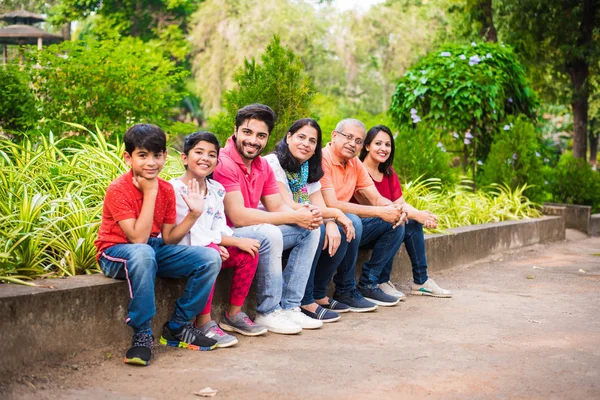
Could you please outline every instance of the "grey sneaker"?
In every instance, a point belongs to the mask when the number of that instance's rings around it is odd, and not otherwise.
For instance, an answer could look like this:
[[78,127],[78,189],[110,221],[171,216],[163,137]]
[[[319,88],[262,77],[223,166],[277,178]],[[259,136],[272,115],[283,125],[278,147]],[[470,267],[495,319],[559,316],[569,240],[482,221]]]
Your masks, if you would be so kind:
[[448,298],[452,297],[451,291],[444,289],[439,287],[433,279],[428,279],[423,285],[419,285],[413,284],[411,288],[411,295],[417,295],[430,296],[435,297]]
[[231,332],[236,332],[246,336],[256,336],[264,334],[267,332],[267,328],[263,326],[257,324],[252,321],[244,312],[240,312],[233,316],[228,316],[224,311],[219,325],[223,330]]
[[238,339],[234,336],[223,332],[216,322],[211,320],[211,321],[207,323],[202,326],[197,328],[201,333],[207,337],[217,341],[216,348],[224,348],[232,346],[238,343]]
[[389,295],[393,296],[397,298],[401,301],[405,301],[406,300],[406,296],[403,292],[399,291],[391,281],[389,281],[378,285],[379,288],[385,293]]

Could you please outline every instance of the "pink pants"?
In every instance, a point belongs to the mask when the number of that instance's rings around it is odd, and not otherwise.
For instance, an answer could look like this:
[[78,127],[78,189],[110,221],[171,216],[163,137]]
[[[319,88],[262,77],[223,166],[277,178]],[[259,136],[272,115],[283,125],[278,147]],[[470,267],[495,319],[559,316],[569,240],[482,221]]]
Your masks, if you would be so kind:
[[[231,285],[229,300],[230,304],[236,306],[242,306],[249,292],[258,264],[259,258],[258,254],[254,257],[248,253],[234,246],[226,247],[230,255],[228,259],[222,263],[222,269],[230,268],[234,268]],[[210,314],[212,300],[214,292],[215,286],[213,285],[211,292],[206,305],[201,315]],[[212,243],[206,246],[219,251],[218,244]]]

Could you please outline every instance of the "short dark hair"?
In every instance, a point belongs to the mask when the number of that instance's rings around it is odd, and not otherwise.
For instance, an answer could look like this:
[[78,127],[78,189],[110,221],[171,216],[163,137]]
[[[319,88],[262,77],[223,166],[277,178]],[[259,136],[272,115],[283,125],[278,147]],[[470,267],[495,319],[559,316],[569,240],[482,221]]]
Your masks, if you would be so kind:
[[384,175],[388,176],[392,174],[392,166],[394,158],[395,148],[394,138],[392,132],[387,126],[383,125],[377,125],[368,130],[362,149],[358,158],[363,162],[367,154],[367,146],[371,143],[378,133],[382,131],[386,133],[390,136],[391,142],[391,150],[390,154],[388,158],[385,162],[379,164],[378,169],[380,173],[381,171]]
[[[317,142],[315,152],[308,161],[309,167],[308,183],[318,182],[323,177],[324,173],[322,167],[322,132],[320,126],[315,120],[308,118],[303,118],[294,122],[288,131],[292,136],[303,127],[308,125],[314,128],[317,132]],[[300,171],[300,164],[290,152],[287,142],[287,133],[277,144],[274,151],[279,161],[282,168],[286,171],[296,173]]]
[[213,133],[206,131],[200,131],[187,135],[184,139],[184,146],[183,151],[187,156],[190,150],[196,146],[198,142],[205,141],[211,143],[216,147],[217,155],[218,157],[220,149],[220,144],[217,138]]
[[163,130],[156,125],[152,124],[136,124],[128,129],[123,138],[126,152],[131,155],[136,149],[143,149],[155,153],[166,152],[166,135]]
[[246,106],[238,110],[236,117],[235,128],[236,132],[243,122],[247,120],[254,119],[264,122],[267,126],[270,134],[274,127],[276,119],[276,115],[274,111],[268,106],[263,104],[255,103]]

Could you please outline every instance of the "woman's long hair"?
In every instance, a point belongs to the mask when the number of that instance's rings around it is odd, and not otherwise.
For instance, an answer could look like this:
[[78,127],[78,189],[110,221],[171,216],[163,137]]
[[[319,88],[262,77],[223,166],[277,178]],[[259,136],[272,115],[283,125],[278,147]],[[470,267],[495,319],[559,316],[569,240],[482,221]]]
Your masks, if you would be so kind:
[[362,148],[359,157],[361,161],[364,161],[368,153],[366,148],[374,139],[378,133],[382,131],[389,135],[391,142],[391,151],[388,158],[385,162],[378,164],[378,170],[387,176],[392,175],[392,166],[394,158],[395,150],[394,138],[392,132],[387,126],[383,125],[376,125],[368,131]]
[[[309,167],[308,183],[318,182],[324,174],[322,167],[322,132],[320,126],[315,120],[308,118],[303,118],[294,122],[288,131],[292,136],[303,127],[308,125],[314,128],[317,132],[317,142],[315,152],[308,161]],[[296,158],[290,152],[287,141],[287,133],[277,144],[274,151],[279,161],[282,168],[286,171],[294,173],[300,172],[300,164]]]

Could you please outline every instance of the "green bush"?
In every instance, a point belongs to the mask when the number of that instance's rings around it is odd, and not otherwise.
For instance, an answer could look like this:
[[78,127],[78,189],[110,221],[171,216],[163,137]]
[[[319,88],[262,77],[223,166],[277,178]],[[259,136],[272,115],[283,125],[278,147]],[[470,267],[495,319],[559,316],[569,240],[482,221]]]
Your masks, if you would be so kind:
[[550,182],[550,188],[552,195],[553,201],[561,203],[571,204],[586,205],[592,206],[594,212],[600,209],[600,173],[593,171],[590,165],[583,159],[573,157],[571,153],[565,153],[560,159],[557,165]]
[[525,116],[521,115],[517,118],[509,117],[505,126],[498,130],[494,136],[494,140],[487,158],[479,172],[477,181],[479,185],[487,186],[493,183],[505,184],[513,189],[528,184],[525,193],[532,201],[541,202],[547,199],[547,193],[545,187],[545,169],[543,161],[543,147],[533,125]]
[[314,90],[311,79],[305,72],[303,63],[296,57],[292,51],[282,46],[278,36],[274,36],[261,58],[262,64],[258,64],[254,59],[246,60],[235,76],[235,81],[239,87],[224,94],[224,106],[226,114],[211,119],[210,130],[220,138],[231,136],[234,127],[233,123],[227,127],[227,121],[234,121],[238,109],[252,103],[261,103],[269,106],[277,113],[277,119],[274,129],[270,136],[267,151],[278,141],[282,138],[294,121],[309,115],[309,105],[314,94]]
[[401,180],[405,182],[419,178],[425,179],[434,178],[439,179],[444,187],[452,187],[457,181],[457,176],[455,169],[451,168],[451,158],[443,146],[438,141],[439,133],[425,124],[420,124],[415,127],[405,127],[399,130],[395,138],[395,155],[393,165]]
[[[537,100],[527,81],[524,69],[519,63],[513,51],[499,43],[473,43],[469,45],[448,44],[424,57],[406,72],[399,81],[392,99],[390,112],[398,127],[417,124],[423,121],[457,135],[458,142],[444,141],[450,151],[464,151],[463,164],[464,170],[475,159],[484,159],[489,151],[493,136],[499,126],[503,126],[507,115],[525,114],[529,116],[533,116]],[[468,139],[470,146],[463,146],[464,139]]]
[[47,47],[42,50],[28,53],[29,68],[40,111],[43,117],[41,128],[63,134],[67,127],[60,121],[77,123],[86,126],[93,126],[97,123],[105,132],[116,132],[120,135],[128,127],[135,123],[144,122],[151,122],[165,127],[168,123],[168,117],[171,111],[170,107],[176,104],[181,95],[173,89],[173,85],[182,79],[184,73],[179,70],[172,61],[164,57],[162,51],[134,38],[124,38],[99,41],[65,42]]
[[38,118],[35,99],[29,84],[29,80],[27,74],[21,70],[18,65],[10,64],[0,68],[0,131],[4,130],[6,133],[16,134],[20,131],[24,131],[33,126]]

